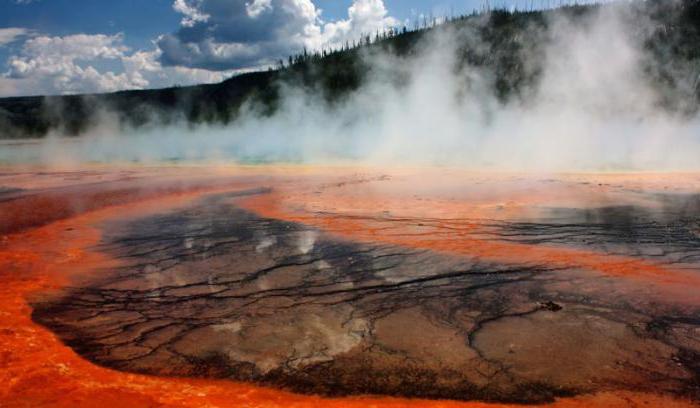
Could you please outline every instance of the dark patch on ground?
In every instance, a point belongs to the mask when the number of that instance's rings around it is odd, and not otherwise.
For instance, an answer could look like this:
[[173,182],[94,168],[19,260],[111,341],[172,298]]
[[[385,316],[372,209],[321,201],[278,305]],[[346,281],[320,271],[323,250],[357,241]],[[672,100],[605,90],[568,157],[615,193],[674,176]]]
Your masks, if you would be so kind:
[[24,191],[23,189],[11,187],[4,186],[0,186],[0,201],[1,201],[5,200],[8,196],[12,196],[16,194]]
[[612,255],[633,256],[700,270],[700,195],[656,194],[650,196],[659,202],[659,206],[655,208],[636,206],[613,206],[583,209],[569,208],[560,208],[550,209],[545,217],[536,221],[495,223],[491,226],[494,237],[507,241],[534,244],[562,245],[582,248]]
[[[232,378],[308,393],[330,395],[383,394],[400,396],[539,403],[578,393],[614,389],[628,389],[696,396],[700,344],[692,336],[700,327],[697,309],[637,302],[619,286],[582,270],[557,270],[545,265],[508,265],[387,245],[369,245],[344,241],[299,224],[261,218],[234,206],[235,196],[217,194],[186,210],[106,226],[102,250],[124,260],[125,266],[99,274],[68,289],[59,297],[34,302],[34,320],[54,330],[68,345],[93,362],[122,370],[159,375]],[[522,233],[509,239],[535,239],[534,231],[549,231],[547,226],[515,225],[507,231]],[[600,236],[597,224],[576,224],[569,236],[578,234]],[[632,230],[651,233],[650,241],[657,242],[652,227],[631,222]]]

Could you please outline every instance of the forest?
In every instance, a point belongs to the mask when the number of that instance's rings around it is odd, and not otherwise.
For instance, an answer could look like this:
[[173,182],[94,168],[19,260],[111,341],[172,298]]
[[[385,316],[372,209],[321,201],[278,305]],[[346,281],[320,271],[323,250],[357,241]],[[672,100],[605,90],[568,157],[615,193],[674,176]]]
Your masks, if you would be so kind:
[[[659,108],[678,115],[694,115],[699,109],[698,75],[700,63],[700,0],[644,1],[590,5],[568,5],[546,10],[530,10],[484,9],[467,15],[425,19],[409,26],[397,27],[384,32],[368,33],[335,49],[307,50],[279,61],[265,70],[237,75],[220,83],[149,90],[132,90],[103,94],[15,97],[0,99],[0,139],[41,138],[52,132],[72,136],[86,133],[107,112],[115,118],[121,128],[134,128],[184,123],[194,126],[201,124],[229,124],[240,116],[244,107],[263,116],[274,114],[279,105],[282,89],[291,86],[315,95],[331,106],[341,101],[362,85],[378,56],[393,56],[394,62],[409,58],[434,44],[423,40],[428,36],[449,30],[458,40],[453,70],[459,73],[476,68],[489,73],[488,86],[499,102],[526,104],[541,80],[544,49],[552,41],[550,26],[555,17],[564,17],[572,24],[587,25],[588,18],[602,7],[623,7],[625,18],[634,21],[642,18],[653,23],[633,35],[641,37],[644,49],[643,70],[646,79],[657,92]],[[394,81],[401,83],[401,70],[396,70]]]

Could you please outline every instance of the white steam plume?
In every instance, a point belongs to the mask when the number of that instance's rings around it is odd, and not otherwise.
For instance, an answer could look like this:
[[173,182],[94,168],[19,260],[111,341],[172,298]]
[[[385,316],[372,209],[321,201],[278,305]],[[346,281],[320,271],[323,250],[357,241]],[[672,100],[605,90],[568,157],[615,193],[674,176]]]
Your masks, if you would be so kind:
[[[590,170],[656,170],[697,169],[700,165],[700,119],[676,116],[659,108],[659,96],[643,76],[643,40],[654,24],[636,19],[632,25],[624,5],[600,7],[585,21],[574,23],[558,13],[550,13],[549,30],[533,37],[533,41],[545,41],[542,79],[533,91],[504,105],[492,92],[490,71],[474,68],[455,70],[457,48],[467,40],[472,47],[482,47],[475,22],[459,29],[437,29],[427,36],[415,56],[399,57],[368,52],[364,55],[372,69],[361,88],[331,108],[319,95],[293,87],[285,86],[279,110],[271,117],[263,117],[250,108],[230,126],[178,126],[122,131],[107,118],[87,136],[69,141],[55,134],[40,142],[11,147],[6,143],[0,150],[0,161],[40,160],[45,163],[100,161],[275,161],[315,163],[349,162],[388,165],[449,165],[466,167],[557,171]],[[522,64],[536,64],[538,56],[525,54]]]

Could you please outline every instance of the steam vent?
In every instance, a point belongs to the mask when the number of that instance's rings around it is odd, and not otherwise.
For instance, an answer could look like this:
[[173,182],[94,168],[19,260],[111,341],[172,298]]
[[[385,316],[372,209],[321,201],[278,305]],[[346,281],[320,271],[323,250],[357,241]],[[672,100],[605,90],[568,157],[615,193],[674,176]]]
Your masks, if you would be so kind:
[[10,1],[0,8],[0,186],[0,407],[77,408],[158,407],[341,408],[700,407],[700,160],[700,1],[453,1],[393,2],[374,0],[179,0],[130,4],[92,0]]

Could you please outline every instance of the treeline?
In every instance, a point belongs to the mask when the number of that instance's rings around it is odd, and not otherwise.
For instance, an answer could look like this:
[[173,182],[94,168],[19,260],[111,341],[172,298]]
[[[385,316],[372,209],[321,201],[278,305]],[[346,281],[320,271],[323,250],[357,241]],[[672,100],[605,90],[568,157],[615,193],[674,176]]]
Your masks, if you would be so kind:
[[[438,30],[451,30],[458,43],[455,71],[475,67],[489,72],[491,91],[504,103],[516,100],[526,101],[541,77],[550,16],[555,13],[566,16],[572,21],[582,21],[598,7],[610,7],[606,5],[581,5],[569,4],[553,9],[546,8],[560,5],[557,0],[541,0],[539,7],[545,10],[531,10],[537,5],[533,2],[523,10],[511,10],[492,6],[494,2],[485,2],[481,10],[465,15],[438,18],[427,16],[416,20],[412,27],[396,27],[381,32],[369,33],[333,48],[327,47],[312,51],[306,50],[278,62],[277,66],[266,71],[239,75],[217,84],[150,90],[125,91],[107,94],[37,97],[21,97],[0,99],[0,138],[42,137],[53,131],[71,135],[78,135],[87,131],[95,124],[111,120],[117,126],[158,126],[184,122],[194,125],[205,123],[226,124],[236,120],[244,104],[248,103],[265,116],[277,111],[284,83],[321,95],[331,105],[363,85],[371,69],[367,55],[391,55],[401,59],[417,54],[425,44],[423,37]],[[665,0],[648,0],[629,3],[630,13],[642,15],[655,23],[656,29],[644,42],[649,55],[644,68],[650,82],[659,90],[664,108],[690,114],[698,109],[698,81],[679,81],[677,73],[700,65],[700,0],[669,1]]]

